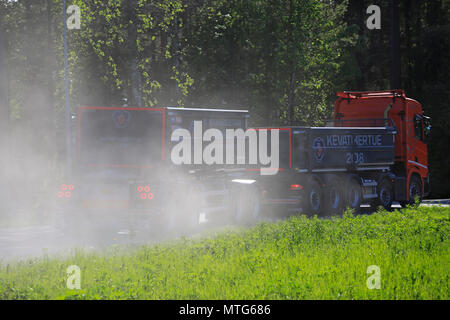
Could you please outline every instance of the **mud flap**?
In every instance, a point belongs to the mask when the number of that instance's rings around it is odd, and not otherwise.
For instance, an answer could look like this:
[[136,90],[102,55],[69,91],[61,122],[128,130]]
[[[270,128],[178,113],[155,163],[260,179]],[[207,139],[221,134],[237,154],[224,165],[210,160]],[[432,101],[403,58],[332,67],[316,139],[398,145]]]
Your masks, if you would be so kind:
[[405,200],[406,200],[407,195],[406,194],[406,177],[395,177],[394,186],[394,199],[398,201]]

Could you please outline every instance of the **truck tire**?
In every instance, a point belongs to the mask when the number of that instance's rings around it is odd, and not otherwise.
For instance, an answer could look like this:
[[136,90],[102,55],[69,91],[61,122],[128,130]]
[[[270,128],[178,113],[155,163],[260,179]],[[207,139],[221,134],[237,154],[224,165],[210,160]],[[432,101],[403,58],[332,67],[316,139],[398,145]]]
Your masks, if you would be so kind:
[[391,208],[394,196],[393,193],[393,186],[391,182],[385,179],[383,179],[379,185],[378,188],[378,193],[377,191],[378,197],[374,200],[372,201],[371,205],[374,209],[380,206],[387,210],[390,210]]
[[311,180],[307,189],[305,203],[306,214],[317,215],[321,215],[324,211],[325,207],[324,198],[324,193],[319,183],[315,180]]
[[236,195],[237,199],[235,209],[234,222],[237,224],[252,224],[258,221],[260,217],[261,211],[261,196],[257,187],[250,187],[248,188],[244,188]]
[[201,207],[201,200],[199,196],[198,190],[195,186],[191,186],[190,189],[186,188],[186,193],[182,196],[180,196],[179,202],[174,206],[175,208],[173,216],[175,220],[173,221],[168,221],[169,223],[168,227],[172,229],[168,231],[174,232],[181,235],[187,235],[191,234],[196,231],[199,226],[199,218]]
[[154,237],[159,239],[161,238],[165,238],[171,235],[175,232],[175,226],[176,218],[171,208],[165,206],[159,214],[154,214],[151,218],[150,226],[151,234]]
[[409,201],[400,201],[400,205],[404,208],[408,205],[415,205],[416,197],[417,199],[418,197],[419,205],[422,200],[422,185],[420,179],[415,175],[411,177],[410,182],[408,189],[409,195]]
[[327,185],[325,190],[326,200],[327,207],[326,205],[326,213],[333,215],[341,213],[344,205],[344,191],[340,182],[337,178],[333,178]]
[[362,202],[362,192],[361,185],[357,179],[353,178],[351,178],[348,182],[346,186],[346,189],[345,194],[346,192],[345,201],[345,206],[358,212],[360,211],[360,206]]
[[193,233],[198,230],[199,224],[199,212],[197,211],[188,210],[184,212],[186,215],[181,218],[180,217],[179,223],[176,228],[177,232],[183,235],[189,235]]

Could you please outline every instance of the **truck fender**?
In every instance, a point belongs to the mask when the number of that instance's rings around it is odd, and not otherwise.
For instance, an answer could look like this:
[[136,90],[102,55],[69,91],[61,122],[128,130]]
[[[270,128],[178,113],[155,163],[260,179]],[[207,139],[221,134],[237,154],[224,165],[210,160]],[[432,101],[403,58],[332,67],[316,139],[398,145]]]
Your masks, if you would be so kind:
[[345,178],[344,179],[345,185],[346,185],[353,179],[354,179],[360,183],[361,185],[361,177],[359,175],[355,174],[347,174]]
[[345,176],[338,174],[334,174],[334,173],[332,174],[326,174],[324,177],[324,181],[327,186],[331,181],[338,180],[342,182],[346,182],[346,180]]
[[395,180],[396,175],[391,172],[384,172],[379,175],[377,179],[377,184],[379,185],[383,180],[387,180],[393,183],[394,184],[393,180]]
[[315,174],[311,175],[307,181],[308,185],[309,184],[313,181],[316,181],[322,187],[320,188],[325,188],[326,186],[326,178],[322,175],[318,175]]

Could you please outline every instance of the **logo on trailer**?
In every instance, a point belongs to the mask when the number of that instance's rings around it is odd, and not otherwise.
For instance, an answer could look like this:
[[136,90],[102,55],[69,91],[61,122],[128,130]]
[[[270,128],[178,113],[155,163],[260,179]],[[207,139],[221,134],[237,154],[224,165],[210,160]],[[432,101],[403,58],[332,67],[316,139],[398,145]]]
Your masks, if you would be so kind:
[[314,157],[315,158],[317,162],[321,162],[323,159],[325,152],[324,145],[325,147],[324,140],[320,137],[318,137],[314,139],[312,149],[313,147],[313,151]]
[[113,119],[115,124],[117,128],[125,128],[127,127],[129,123],[131,118],[131,114],[129,111],[125,110],[118,110],[113,113]]

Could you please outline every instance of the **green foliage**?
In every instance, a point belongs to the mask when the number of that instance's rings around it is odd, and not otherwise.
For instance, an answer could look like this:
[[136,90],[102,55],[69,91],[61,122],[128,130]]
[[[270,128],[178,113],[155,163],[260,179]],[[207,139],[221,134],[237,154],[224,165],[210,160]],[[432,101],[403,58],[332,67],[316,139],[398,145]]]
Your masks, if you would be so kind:
[[[81,9],[81,30],[69,30],[69,70],[71,105],[111,105],[137,105],[142,99],[142,106],[174,106],[236,108],[249,109],[251,113],[250,125],[322,125],[324,119],[331,117],[336,90],[389,90],[390,66],[390,40],[391,20],[389,0],[379,1],[382,12],[381,30],[369,30],[365,25],[369,0],[318,1],[314,0],[197,0],[193,1],[179,0],[73,0]],[[0,0],[2,24],[7,39],[10,115],[14,134],[24,137],[16,128],[22,126],[33,128],[29,144],[46,146],[45,153],[53,159],[56,152],[64,153],[64,81],[61,0],[14,1]],[[449,3],[442,0],[400,1],[401,65],[402,85],[408,96],[422,102],[425,113],[433,118],[433,133],[430,145],[430,162],[433,196],[444,197],[450,195],[450,166],[441,166],[442,160],[450,158],[449,150],[443,147],[450,138],[447,124],[450,120],[449,61]]]
[[[350,211],[341,218],[335,216],[330,220],[300,216],[276,223],[262,223],[253,228],[245,230],[227,230],[197,239],[182,239],[167,243],[137,248],[113,247],[105,254],[79,250],[67,257],[50,257],[0,265],[0,298],[5,299],[445,299],[449,299],[449,258],[450,210],[442,207],[421,207],[417,209],[409,208],[393,212],[379,211],[371,215],[353,215]],[[66,268],[70,265],[78,265],[81,269],[81,290],[66,290]],[[378,265],[381,271],[381,289],[368,290],[366,283],[368,276],[367,267],[371,265]]]

